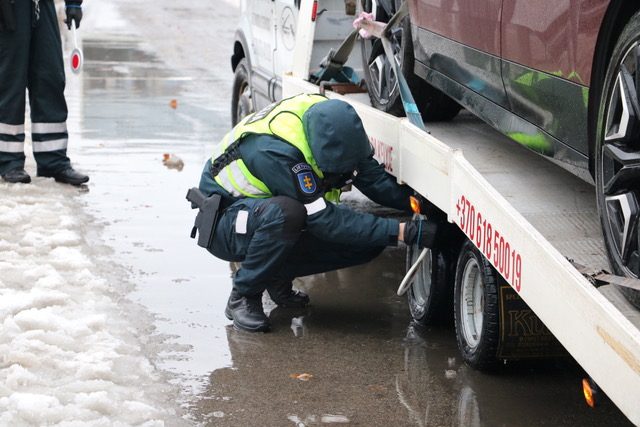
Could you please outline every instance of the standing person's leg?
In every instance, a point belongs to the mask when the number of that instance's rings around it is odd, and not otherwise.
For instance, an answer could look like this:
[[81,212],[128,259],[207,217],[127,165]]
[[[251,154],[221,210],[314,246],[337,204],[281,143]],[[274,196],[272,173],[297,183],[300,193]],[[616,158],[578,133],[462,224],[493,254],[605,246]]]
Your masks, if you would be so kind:
[[67,154],[68,134],[66,121],[68,113],[66,101],[64,96],[65,82],[65,75],[60,33],[54,4],[53,0],[40,0],[40,17],[34,29],[30,52],[30,63],[28,79],[29,97],[31,112],[33,149],[38,168],[38,176],[53,177],[58,181],[75,185],[83,184],[89,180],[88,176],[76,172],[71,168],[71,164]]
[[25,110],[25,99],[27,83],[27,72],[29,64],[29,50],[31,34],[31,1],[21,1],[15,2],[13,7],[16,25],[15,31],[6,31],[0,32],[0,173],[5,181],[29,183],[31,178],[24,171],[25,156],[24,151],[25,132],[24,128]]
[[251,331],[263,331],[269,329],[269,322],[263,311],[261,299],[262,294],[275,274],[280,271],[297,241],[306,220],[306,210],[301,203],[286,197],[276,197],[267,199],[244,199],[235,203],[224,211],[216,227],[211,253],[220,258],[230,261],[242,261],[242,266],[234,275],[232,292],[225,312],[237,327]]

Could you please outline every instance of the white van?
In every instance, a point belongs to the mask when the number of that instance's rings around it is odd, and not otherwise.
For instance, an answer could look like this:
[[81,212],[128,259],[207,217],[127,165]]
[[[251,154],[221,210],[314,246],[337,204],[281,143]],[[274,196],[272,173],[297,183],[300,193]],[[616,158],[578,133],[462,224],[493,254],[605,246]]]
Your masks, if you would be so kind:
[[[235,36],[231,63],[234,74],[231,111],[233,126],[246,115],[282,98],[282,74],[291,70],[301,0],[242,0],[241,5],[241,19]],[[344,22],[354,20],[355,10],[355,0],[323,0],[320,7],[316,1],[312,15],[306,18],[316,20],[317,31],[314,43],[315,48],[310,63],[317,68],[331,48],[335,48],[347,37],[350,26]],[[358,55],[351,55],[357,58],[352,65],[351,60],[347,64],[358,71],[362,67]]]

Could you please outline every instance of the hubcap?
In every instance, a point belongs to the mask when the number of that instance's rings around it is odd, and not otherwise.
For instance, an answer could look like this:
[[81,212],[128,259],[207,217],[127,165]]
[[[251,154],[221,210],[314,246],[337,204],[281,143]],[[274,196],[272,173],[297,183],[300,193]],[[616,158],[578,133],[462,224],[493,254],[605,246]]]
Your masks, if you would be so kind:
[[640,272],[640,237],[639,230],[640,208],[638,203],[640,192],[640,105],[638,101],[640,85],[640,48],[636,42],[623,57],[610,95],[608,99],[604,135],[601,156],[602,180],[600,184],[604,199],[604,214],[608,227],[608,231],[615,245],[616,254],[626,274],[638,277]]
[[461,319],[463,334],[467,343],[471,348],[475,348],[479,343],[481,338],[483,322],[484,302],[484,284],[479,266],[475,258],[470,258],[467,262],[463,272],[461,289],[462,293],[460,303]]
[[242,121],[241,120],[252,112],[251,103],[251,97],[250,88],[247,82],[240,87],[239,92],[238,103],[236,112],[238,122]]
[[[428,303],[431,293],[432,284],[431,280],[432,276],[432,257],[430,253],[424,258],[415,277],[412,286],[413,296],[418,306],[423,307]],[[411,264],[415,263],[420,254],[420,250],[416,246],[412,249]]]

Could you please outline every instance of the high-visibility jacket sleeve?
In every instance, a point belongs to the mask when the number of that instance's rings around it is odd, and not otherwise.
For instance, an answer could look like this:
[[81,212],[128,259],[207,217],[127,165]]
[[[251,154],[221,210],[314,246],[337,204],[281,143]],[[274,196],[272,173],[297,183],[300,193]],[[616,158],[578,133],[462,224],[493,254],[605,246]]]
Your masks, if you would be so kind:
[[358,174],[354,180],[353,185],[371,200],[382,205],[404,211],[411,212],[410,198],[414,191],[408,186],[398,184],[395,178],[384,170],[384,166],[379,163],[372,155],[363,161],[358,166]]
[[268,187],[274,196],[285,196],[293,198],[304,204],[307,211],[307,231],[320,239],[331,242],[349,244],[357,246],[384,246],[397,244],[399,222],[395,219],[378,217],[367,213],[361,213],[345,207],[335,205],[323,199],[322,180],[308,167],[300,151],[276,138],[266,135],[256,135],[248,137],[239,147],[243,159],[248,169]]

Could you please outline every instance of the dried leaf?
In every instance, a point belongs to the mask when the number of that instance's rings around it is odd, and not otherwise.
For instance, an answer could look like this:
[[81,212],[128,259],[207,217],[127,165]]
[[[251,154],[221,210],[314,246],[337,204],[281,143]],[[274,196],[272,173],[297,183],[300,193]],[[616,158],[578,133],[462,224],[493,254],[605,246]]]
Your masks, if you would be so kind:
[[303,373],[299,374],[293,373],[294,374],[290,374],[290,377],[294,379],[297,379],[301,381],[309,381],[312,377],[313,379],[313,375],[308,373]]
[[172,109],[176,109],[178,105],[178,103],[176,99],[172,99],[169,104],[169,105]]

